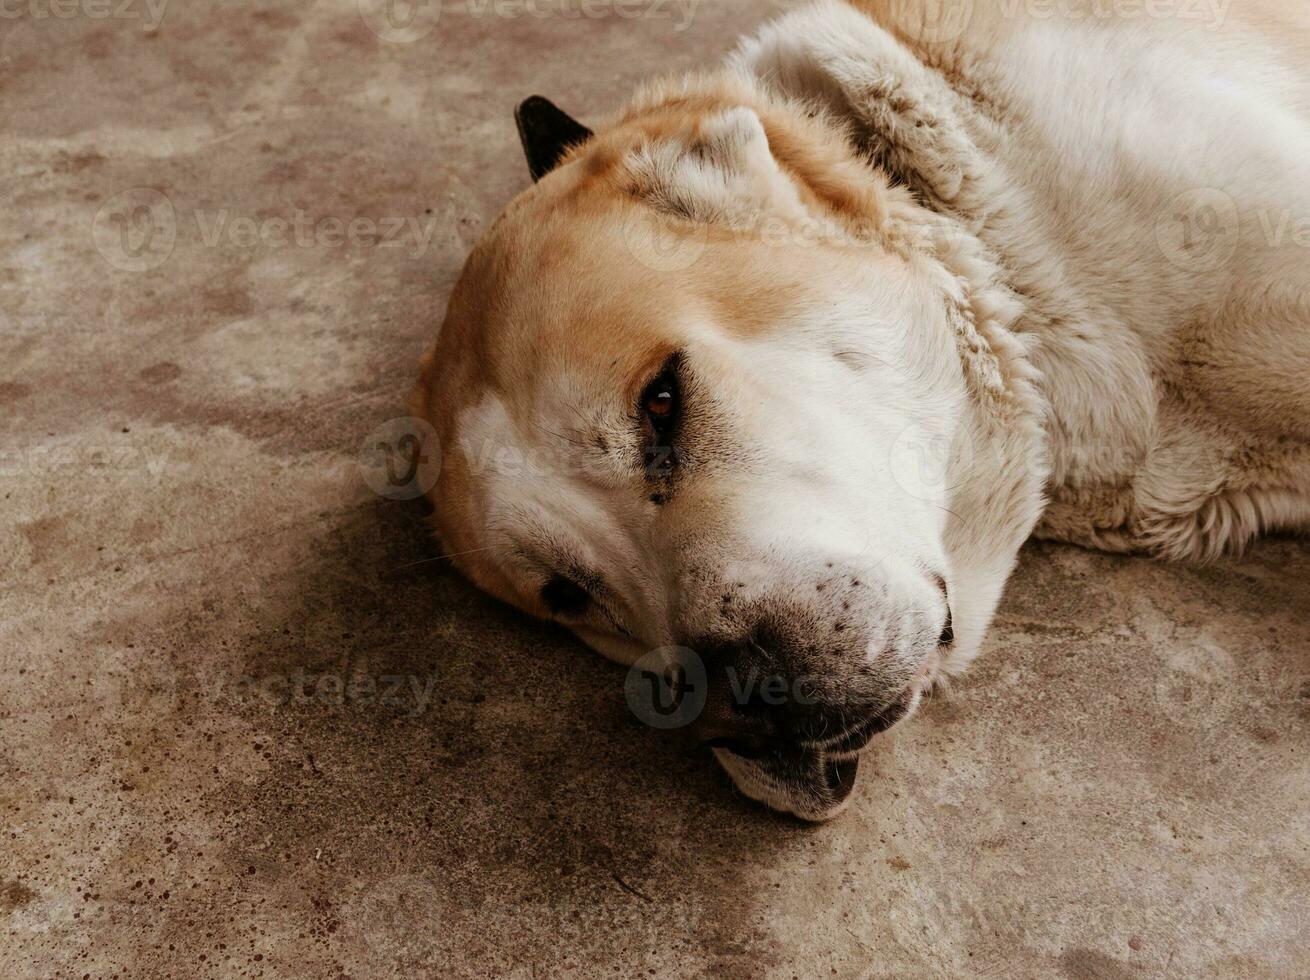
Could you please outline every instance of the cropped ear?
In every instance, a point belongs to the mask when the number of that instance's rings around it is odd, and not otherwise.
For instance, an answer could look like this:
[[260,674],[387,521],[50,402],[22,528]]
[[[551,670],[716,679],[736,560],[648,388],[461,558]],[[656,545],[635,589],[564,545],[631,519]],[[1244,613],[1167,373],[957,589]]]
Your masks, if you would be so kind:
[[764,212],[796,216],[805,212],[795,186],[777,164],[761,121],[752,109],[740,105],[707,117],[690,133],[649,143],[632,153],[625,163],[626,176],[634,193],[655,209],[697,222],[746,223]]
[[532,179],[534,183],[555,167],[568,149],[589,139],[594,133],[543,97],[535,95],[524,100],[515,110],[515,120]]

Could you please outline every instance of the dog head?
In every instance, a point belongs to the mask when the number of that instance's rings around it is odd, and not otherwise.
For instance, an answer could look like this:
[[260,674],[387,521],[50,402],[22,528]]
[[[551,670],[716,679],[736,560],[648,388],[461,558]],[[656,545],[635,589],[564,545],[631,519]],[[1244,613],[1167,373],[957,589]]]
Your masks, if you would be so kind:
[[650,92],[594,135],[542,100],[525,102],[519,121],[535,184],[512,202],[471,253],[437,341],[424,360],[414,408],[436,431],[443,465],[432,495],[439,534],[458,567],[480,587],[531,614],[559,621],[605,656],[658,671],[691,652],[701,688],[692,724],[745,794],[810,820],[832,816],[849,797],[860,748],[912,713],[968,618],[966,642],[975,648],[986,619],[958,591],[977,584],[957,568],[950,540],[952,481],[975,414],[968,362],[974,322],[959,280],[929,249],[907,243],[906,218],[920,209],[859,158],[839,128],[760,92],[744,80],[723,76]]

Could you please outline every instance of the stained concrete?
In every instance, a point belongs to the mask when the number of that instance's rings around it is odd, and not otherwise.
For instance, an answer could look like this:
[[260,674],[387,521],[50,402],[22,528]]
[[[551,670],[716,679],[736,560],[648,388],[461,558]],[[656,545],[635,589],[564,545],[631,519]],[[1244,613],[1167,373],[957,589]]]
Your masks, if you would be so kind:
[[[1277,539],[1214,567],[1170,567],[1045,545],[1028,548],[982,659],[965,681],[869,754],[853,808],[831,825],[807,827],[749,805],[686,740],[645,729],[624,708],[620,672],[554,629],[529,623],[455,579],[421,529],[421,507],[374,495],[359,469],[360,448],[376,424],[397,414],[466,247],[526,178],[509,115],[516,99],[539,90],[586,117],[611,107],[643,76],[709,61],[771,11],[766,3],[700,4],[685,31],[670,16],[505,16],[513,7],[447,5],[412,44],[382,41],[352,1],[173,3],[153,31],[144,0],[109,18],[88,1],[61,19],[40,1],[0,20],[0,446],[4,446],[0,545],[0,977],[818,977],[1299,978],[1310,974],[1310,543]],[[334,234],[325,220],[375,219],[377,236]],[[400,218],[407,230],[383,240],[383,222]]]

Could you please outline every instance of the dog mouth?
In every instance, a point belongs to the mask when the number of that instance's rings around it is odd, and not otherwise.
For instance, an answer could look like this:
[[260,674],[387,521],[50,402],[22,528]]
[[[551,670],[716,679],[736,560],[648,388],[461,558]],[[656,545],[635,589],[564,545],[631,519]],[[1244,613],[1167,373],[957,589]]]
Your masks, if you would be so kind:
[[878,736],[887,732],[910,717],[920,701],[921,691],[912,688],[907,690],[882,712],[862,721],[829,740],[821,742],[777,743],[766,746],[734,744],[731,740],[716,740],[712,745],[717,760],[745,795],[777,811],[793,814],[802,820],[819,822],[834,818],[850,802],[857,778],[861,752]]
[[874,738],[888,731],[906,719],[917,705],[919,694],[912,689],[908,689],[882,712],[858,723],[832,740],[818,746],[829,759],[854,757],[871,743]]

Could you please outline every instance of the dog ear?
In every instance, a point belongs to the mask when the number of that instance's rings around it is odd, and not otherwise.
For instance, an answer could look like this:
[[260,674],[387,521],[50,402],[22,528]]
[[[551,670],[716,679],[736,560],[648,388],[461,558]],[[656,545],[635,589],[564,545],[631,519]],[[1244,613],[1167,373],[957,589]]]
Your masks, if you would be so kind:
[[589,139],[594,133],[543,97],[535,95],[524,100],[515,110],[515,120],[532,179],[534,183],[553,169],[568,149]]
[[700,120],[693,132],[646,144],[625,160],[626,177],[635,194],[655,209],[701,223],[748,223],[764,213],[794,216],[804,214],[794,184],[783,173],[773,155],[760,118],[748,107],[733,107]]

